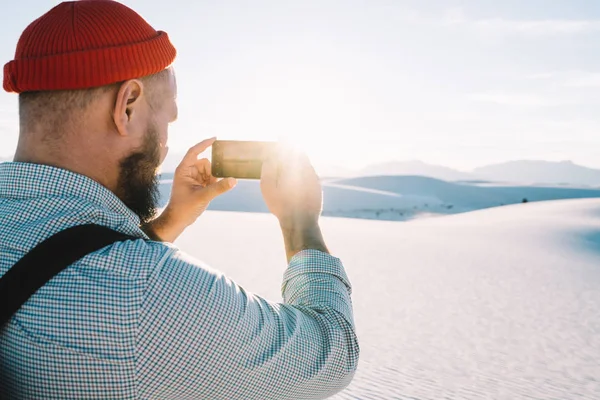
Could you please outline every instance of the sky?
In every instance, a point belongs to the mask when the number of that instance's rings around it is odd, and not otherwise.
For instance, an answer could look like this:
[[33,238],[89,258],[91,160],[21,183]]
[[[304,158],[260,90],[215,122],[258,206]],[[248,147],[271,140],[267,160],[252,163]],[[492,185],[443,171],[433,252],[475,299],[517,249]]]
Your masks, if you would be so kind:
[[[369,164],[393,160],[417,160],[465,170],[493,163],[522,159],[558,161],[567,160],[600,169],[600,2],[594,0],[378,0],[180,1],[130,0],[122,2],[140,13],[155,29],[167,31],[179,53],[174,66],[178,82],[179,120],[170,127],[170,153],[175,156],[202,139],[215,136],[221,139],[254,140],[288,140],[306,149],[315,162],[357,169]],[[19,35],[28,24],[58,3],[45,0],[24,0],[11,10],[11,18],[0,23],[0,63],[12,59]],[[12,155],[18,138],[17,95],[1,92],[0,97],[0,157]]]

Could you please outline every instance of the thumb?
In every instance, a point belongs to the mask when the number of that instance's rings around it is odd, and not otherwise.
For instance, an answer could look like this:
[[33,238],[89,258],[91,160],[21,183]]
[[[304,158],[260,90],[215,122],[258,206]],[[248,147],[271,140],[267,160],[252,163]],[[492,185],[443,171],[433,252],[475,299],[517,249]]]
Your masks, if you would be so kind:
[[279,173],[279,162],[274,158],[272,157],[265,160],[262,165],[261,175],[261,179],[263,182],[266,181],[272,182],[276,181]]
[[235,187],[238,181],[234,178],[225,178],[206,187],[206,190],[209,196],[209,199],[212,200],[220,195],[225,193]]

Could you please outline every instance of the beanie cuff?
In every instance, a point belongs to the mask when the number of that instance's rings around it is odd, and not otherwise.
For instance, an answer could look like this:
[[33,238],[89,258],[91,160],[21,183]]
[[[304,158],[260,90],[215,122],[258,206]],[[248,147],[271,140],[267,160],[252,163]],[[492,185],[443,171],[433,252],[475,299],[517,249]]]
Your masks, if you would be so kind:
[[158,31],[158,35],[146,41],[120,46],[52,55],[43,57],[26,59],[18,59],[11,61],[4,66],[4,79],[3,86],[6,91],[18,93],[30,91],[69,90],[91,88],[154,74],[163,70],[172,64],[176,56],[176,50],[170,41],[166,32]]

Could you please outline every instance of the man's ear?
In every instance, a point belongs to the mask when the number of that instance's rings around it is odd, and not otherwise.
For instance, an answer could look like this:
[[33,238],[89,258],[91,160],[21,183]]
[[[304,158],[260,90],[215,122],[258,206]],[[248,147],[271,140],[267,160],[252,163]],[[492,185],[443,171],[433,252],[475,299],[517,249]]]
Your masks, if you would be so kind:
[[113,113],[113,118],[116,128],[120,135],[125,136],[129,134],[129,128],[133,117],[142,97],[144,89],[143,84],[140,80],[133,79],[124,82],[120,87],[116,97]]

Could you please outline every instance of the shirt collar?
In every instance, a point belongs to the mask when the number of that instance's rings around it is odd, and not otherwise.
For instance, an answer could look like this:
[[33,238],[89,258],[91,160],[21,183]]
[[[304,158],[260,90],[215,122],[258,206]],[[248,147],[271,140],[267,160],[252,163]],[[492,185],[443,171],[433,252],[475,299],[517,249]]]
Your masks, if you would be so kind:
[[73,197],[83,199],[100,207],[123,215],[138,227],[140,223],[139,217],[132,211],[112,192],[101,184],[86,176],[68,170],[47,165],[21,162],[5,162],[0,164],[0,198],[5,198],[22,200],[41,197]]

